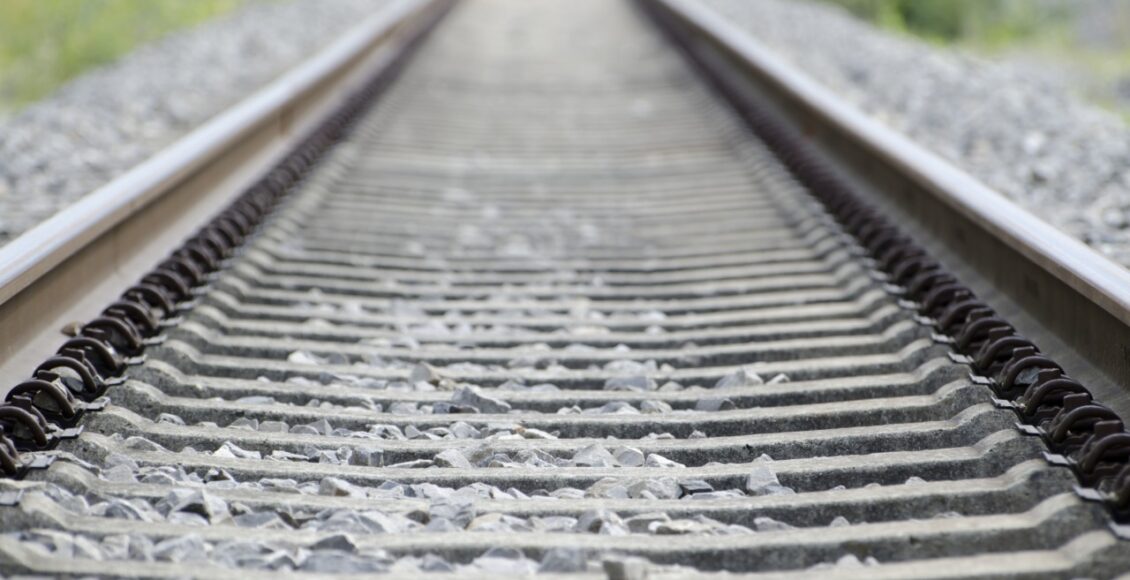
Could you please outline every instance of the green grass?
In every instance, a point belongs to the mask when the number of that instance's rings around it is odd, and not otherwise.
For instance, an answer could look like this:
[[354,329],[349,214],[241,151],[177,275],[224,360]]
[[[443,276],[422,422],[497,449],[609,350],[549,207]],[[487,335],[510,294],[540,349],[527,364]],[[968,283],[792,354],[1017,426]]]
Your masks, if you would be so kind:
[[232,10],[244,0],[0,0],[0,111],[12,110],[43,97],[65,82],[91,67],[110,62],[139,44],[156,39],[172,31],[190,26]]
[[[1071,73],[1073,88],[1085,98],[1130,120],[1130,101],[1119,92],[1118,84],[1130,82],[1130,35],[1130,1],[1106,4],[1072,0],[823,0],[828,3],[842,6],[857,16],[895,33],[909,35],[939,44],[954,46],[987,56],[1006,59],[1020,57],[1029,62],[1043,63]],[[1077,25],[1088,8],[1094,14],[1096,7],[1100,10],[1115,9],[1103,15],[1119,40],[1099,40],[1088,38]]]
[[1040,3],[1033,0],[825,0],[845,7],[856,15],[890,29],[911,34],[938,42],[947,43],[957,42],[974,44],[984,47],[1000,47],[1035,38],[1043,38],[1050,34],[1061,36],[1066,33],[1066,25],[1072,12],[1071,0],[1046,0]]

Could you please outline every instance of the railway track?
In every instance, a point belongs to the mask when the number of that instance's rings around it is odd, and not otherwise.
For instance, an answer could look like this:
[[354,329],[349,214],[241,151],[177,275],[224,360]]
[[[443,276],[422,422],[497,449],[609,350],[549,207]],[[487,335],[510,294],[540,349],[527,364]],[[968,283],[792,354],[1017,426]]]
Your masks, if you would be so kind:
[[[938,230],[915,226],[904,183],[950,169],[907,162],[855,125],[857,165],[835,155],[852,125],[773,70],[773,63],[688,2],[538,2],[482,0],[460,3],[428,34],[447,4],[401,1],[328,52],[319,65],[274,87],[273,113],[243,118],[242,130],[197,135],[195,153],[170,161],[163,179],[133,180],[138,203],[49,251],[33,244],[4,250],[55,262],[8,275],[4,321],[21,321],[11,305],[52,312],[6,349],[9,367],[39,355],[10,380],[9,404],[1,406],[0,571],[9,575],[267,577],[278,573],[490,576],[535,573],[573,577],[680,578],[718,571],[753,577],[1113,577],[1130,567],[1123,529],[1129,498],[1126,438],[1115,412],[1124,400],[1108,358],[1079,355],[1087,344],[993,278],[944,233],[974,227],[978,206]],[[1115,292],[1079,271],[1108,272],[1077,261],[1046,275],[1090,300],[1072,311],[1097,326],[1118,317]],[[120,248],[118,282],[81,299],[61,291],[102,252],[99,243]],[[173,226],[144,209],[204,189],[219,192]],[[112,237],[153,230],[169,232],[135,255]],[[1026,245],[1028,259],[1009,268],[1050,271],[1048,253]],[[55,319],[86,312],[63,348]],[[892,203],[867,175],[904,187]],[[750,97],[757,76],[773,79]]]

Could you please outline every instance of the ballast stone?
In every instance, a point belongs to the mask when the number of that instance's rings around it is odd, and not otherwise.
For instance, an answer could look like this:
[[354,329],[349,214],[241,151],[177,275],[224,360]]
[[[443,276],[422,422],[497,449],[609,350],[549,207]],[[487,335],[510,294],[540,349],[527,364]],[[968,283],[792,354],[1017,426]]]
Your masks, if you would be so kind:
[[464,385],[459,387],[454,391],[451,402],[458,405],[465,405],[473,407],[482,413],[501,414],[508,413],[511,409],[511,405],[504,401],[484,394],[482,390],[478,387],[470,385]]

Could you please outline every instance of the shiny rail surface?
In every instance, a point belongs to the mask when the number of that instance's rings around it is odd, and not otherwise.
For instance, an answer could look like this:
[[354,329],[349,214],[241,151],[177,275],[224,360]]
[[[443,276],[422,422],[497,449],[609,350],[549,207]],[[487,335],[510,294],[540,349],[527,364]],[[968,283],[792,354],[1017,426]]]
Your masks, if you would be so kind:
[[1130,271],[1029,213],[969,174],[849,104],[721,16],[692,0],[656,0],[643,3],[664,15],[715,77],[721,77],[730,97],[768,111],[803,130],[808,146],[820,152],[842,175],[862,185],[857,191],[908,230],[940,260],[962,275],[962,281],[990,300],[1025,334],[1037,340],[1061,360],[1073,362],[1074,370],[1106,403],[1124,415],[1130,414],[1130,335]]
[[410,41],[449,4],[444,0],[395,0],[304,62],[152,157],[0,248],[0,377],[19,376],[53,353],[59,344],[57,330],[74,321],[89,320],[114,300],[141,272],[153,267],[236,198],[303,141],[369,79],[386,68]]
[[[1105,504],[1080,497],[1072,470],[1049,463],[1044,442],[1017,429],[1017,412],[994,402],[994,391],[892,278],[792,169],[796,161],[768,148],[634,5],[603,0],[459,2],[370,110],[331,134],[335,142],[315,164],[312,152],[276,176],[278,194],[247,197],[241,210],[265,219],[225,225],[241,239],[178,301],[107,394],[81,416],[82,434],[56,432],[54,450],[21,449],[22,477],[0,480],[0,572],[50,575],[264,577],[287,573],[492,576],[533,573],[574,578],[685,578],[718,571],[741,577],[944,578],[1107,577],[1130,567],[1130,557]],[[55,380],[81,392],[81,376],[56,368]],[[107,343],[124,344],[123,333],[105,332]]]

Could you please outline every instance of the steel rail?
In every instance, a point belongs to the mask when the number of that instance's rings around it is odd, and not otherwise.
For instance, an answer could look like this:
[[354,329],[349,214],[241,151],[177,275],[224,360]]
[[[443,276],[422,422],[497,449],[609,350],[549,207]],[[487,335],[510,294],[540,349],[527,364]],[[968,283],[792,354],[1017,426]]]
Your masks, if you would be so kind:
[[73,321],[91,319],[118,294],[229,203],[339,107],[356,89],[379,73],[451,3],[445,0],[394,0],[309,59],[177,141],[172,145],[0,248],[0,376],[9,387],[55,349],[63,338],[54,331]]
[[1019,330],[1040,341],[1044,350],[1076,364],[1070,371],[1087,379],[1098,397],[1123,414],[1130,410],[1130,391],[1118,386],[1130,384],[1130,272],[1026,211],[968,173],[862,112],[713,10],[691,0],[643,0],[642,6],[678,29],[692,55],[717,67],[713,77],[725,76],[727,97],[764,107],[801,130],[809,142],[876,204],[897,217],[916,237],[995,309],[1013,318]]
[[[221,577],[389,571],[395,577],[529,573],[612,578],[695,578],[714,570],[750,577],[982,577],[1109,576],[1130,566],[1117,536],[1130,537],[1130,441],[1119,422],[994,316],[898,228],[823,168],[787,126],[748,107],[732,107],[701,84],[664,37],[620,4],[602,0],[463,2],[414,53],[358,91],[332,118],[144,280],[156,280],[82,329],[89,340],[48,361],[0,407],[0,573],[182,576],[187,566]],[[1041,438],[1018,433],[1018,416]]]

